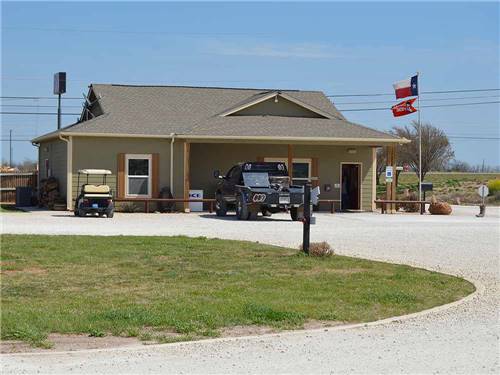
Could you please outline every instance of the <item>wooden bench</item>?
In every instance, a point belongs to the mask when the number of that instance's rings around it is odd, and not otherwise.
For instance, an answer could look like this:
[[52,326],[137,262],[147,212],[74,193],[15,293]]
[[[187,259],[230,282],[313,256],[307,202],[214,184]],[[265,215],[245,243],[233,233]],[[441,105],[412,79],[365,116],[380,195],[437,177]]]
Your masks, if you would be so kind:
[[325,203],[330,204],[331,210],[330,210],[332,214],[335,212],[335,203],[339,203],[340,205],[341,200],[329,199],[319,199],[318,202],[318,208],[321,203]]
[[146,213],[149,213],[149,203],[152,202],[157,203],[155,202],[176,203],[209,203],[209,212],[212,213],[213,211],[213,206],[216,199],[188,199],[166,198],[115,198],[114,201],[117,202],[131,202],[144,203],[144,208]]
[[421,215],[425,213],[425,204],[430,204],[430,202],[426,201],[422,201],[414,200],[416,201],[396,200],[374,200],[375,204],[380,204],[381,206],[381,212],[382,214],[386,213],[386,205],[389,204],[397,204],[401,205],[414,204],[419,204],[420,206],[420,213]]

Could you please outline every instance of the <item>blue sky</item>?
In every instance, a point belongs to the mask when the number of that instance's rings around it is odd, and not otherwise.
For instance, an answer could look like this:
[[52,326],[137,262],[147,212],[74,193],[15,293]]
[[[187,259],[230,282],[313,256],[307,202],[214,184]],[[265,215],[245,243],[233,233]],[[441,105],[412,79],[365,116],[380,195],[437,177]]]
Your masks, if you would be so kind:
[[[81,97],[91,82],[198,85],[205,86],[316,89],[329,94],[392,93],[392,83],[421,71],[421,91],[499,88],[499,4],[495,2],[483,3],[271,3],[118,3],[52,3],[2,2],[2,96],[52,96],[52,78],[54,71],[68,72],[68,97]],[[422,121],[429,121],[455,137],[499,138],[499,104],[455,107],[422,108]],[[1,140],[6,139],[11,128],[15,139],[25,139],[56,129],[55,116],[31,115],[3,115]],[[499,140],[452,138],[456,159],[499,166]],[[383,130],[409,123],[416,115],[394,119],[388,111],[352,111],[344,113],[350,120]],[[423,105],[499,101],[500,91],[422,95]],[[333,98],[339,109],[387,107],[396,102],[393,96]],[[2,111],[54,111],[54,100],[24,101],[3,100]],[[14,142],[14,159],[36,158],[36,149],[28,142]],[[79,112],[80,100],[63,100],[65,113]],[[8,159],[8,142],[1,141],[2,159]],[[63,117],[64,125],[75,121],[76,115]],[[41,107],[11,107],[14,105],[37,105]]]

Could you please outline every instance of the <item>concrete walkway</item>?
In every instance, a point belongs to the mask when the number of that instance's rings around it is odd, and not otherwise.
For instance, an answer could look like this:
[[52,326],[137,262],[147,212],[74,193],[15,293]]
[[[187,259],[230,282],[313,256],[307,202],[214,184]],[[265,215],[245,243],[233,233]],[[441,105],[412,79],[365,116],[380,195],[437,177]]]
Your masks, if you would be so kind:
[[[319,214],[311,235],[314,241],[327,241],[341,254],[420,266],[466,277],[478,287],[478,291],[472,298],[446,309],[439,309],[410,318],[353,328],[311,330],[256,337],[236,338],[120,349],[62,353],[2,355],[2,373],[157,373],[434,373],[461,373],[466,374],[499,373],[499,287],[500,209],[488,207],[486,218],[476,218],[477,207],[454,207],[454,215],[447,217],[408,214],[384,215],[371,213]],[[286,215],[274,215],[270,220],[261,218],[254,222],[238,222],[232,217],[222,220],[208,214],[116,214],[115,219],[77,218],[63,212],[34,211],[30,213],[11,213],[2,215],[2,233],[122,235],[171,235],[178,234],[248,240],[297,247],[301,241],[301,224],[290,222]]]

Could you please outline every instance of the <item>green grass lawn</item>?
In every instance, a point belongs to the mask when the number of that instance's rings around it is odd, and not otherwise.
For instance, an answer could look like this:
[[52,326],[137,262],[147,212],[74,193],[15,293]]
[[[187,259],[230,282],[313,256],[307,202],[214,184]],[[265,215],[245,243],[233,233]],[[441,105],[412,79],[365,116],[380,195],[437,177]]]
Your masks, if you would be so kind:
[[218,336],[222,328],[240,325],[265,325],[280,329],[299,328],[308,320],[324,320],[346,322],[365,322],[421,310],[456,300],[474,291],[474,285],[462,279],[420,269],[341,256],[318,258],[305,256],[296,250],[246,242],[180,237],[126,237],[2,235],[2,297],[1,339],[18,339],[40,346],[50,346],[46,339],[48,333],[82,333],[94,336],[112,335],[131,336],[163,342]]
[[26,211],[24,211],[14,206],[16,205],[13,204],[1,204],[0,207],[0,213],[5,212],[3,213],[19,212],[21,213]]
[[[427,193],[427,198],[434,194],[438,200],[446,201],[451,204],[458,204],[459,202],[465,204],[479,204],[481,200],[476,191],[479,185],[486,184],[491,180],[500,179],[500,173],[463,173],[431,172],[426,175],[424,181],[433,183],[433,193]],[[401,195],[406,188],[418,193],[418,178],[414,172],[409,172],[405,173],[401,173],[398,182],[397,192]],[[382,196],[385,192],[385,178],[383,174],[381,177],[381,185],[377,185],[377,196]],[[495,205],[500,204],[500,195],[493,195],[488,198],[487,203]]]

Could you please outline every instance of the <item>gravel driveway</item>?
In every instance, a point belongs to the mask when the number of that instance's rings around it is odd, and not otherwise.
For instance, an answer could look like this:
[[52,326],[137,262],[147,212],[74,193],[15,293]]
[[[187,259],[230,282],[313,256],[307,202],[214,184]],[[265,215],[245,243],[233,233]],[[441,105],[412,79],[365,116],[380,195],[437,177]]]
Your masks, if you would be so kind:
[[[475,218],[478,207],[455,207],[451,217],[406,214],[388,215],[369,213],[318,214],[311,235],[313,241],[327,241],[341,254],[420,266],[462,276],[472,281],[479,290],[473,297],[448,309],[434,311],[407,319],[353,328],[311,330],[256,337],[232,338],[134,348],[63,353],[2,355],[2,373],[138,373],[415,373],[499,373],[499,281],[500,209],[488,207],[487,218]],[[115,219],[77,218],[63,212],[34,211],[29,213],[11,213],[2,215],[2,233],[122,235],[171,235],[178,234],[249,240],[296,247],[301,243],[301,224],[288,221],[287,215],[275,215],[269,220],[260,218],[254,222],[238,222],[232,217],[222,220],[208,214],[116,214]]]

